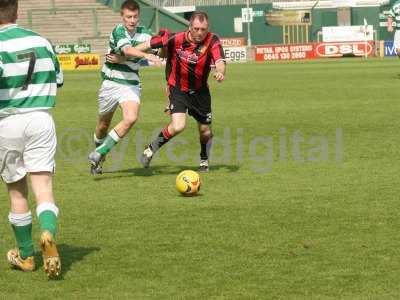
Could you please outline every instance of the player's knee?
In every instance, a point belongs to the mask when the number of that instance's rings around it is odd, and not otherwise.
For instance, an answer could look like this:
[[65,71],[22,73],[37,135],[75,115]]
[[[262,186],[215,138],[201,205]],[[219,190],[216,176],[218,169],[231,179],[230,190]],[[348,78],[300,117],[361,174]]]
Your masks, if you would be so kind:
[[50,172],[44,171],[42,172],[31,172],[30,175],[31,184],[33,192],[37,201],[37,202],[46,201],[49,199],[53,199],[53,194],[52,173]]
[[170,129],[173,129],[170,131],[174,131],[170,133],[173,135],[175,135],[183,131],[184,131],[184,130],[186,126],[185,122],[175,122],[171,124]]
[[100,123],[99,121],[97,128],[98,126],[98,130],[102,132],[106,132],[108,129],[110,125],[110,122],[101,121]]
[[396,52],[398,57],[400,57],[400,48],[396,48]]
[[208,134],[201,136],[200,140],[201,140],[202,143],[207,143],[211,140],[213,136],[211,132],[210,134]]
[[27,199],[27,189],[26,176],[16,182],[10,183],[7,184],[8,188],[9,196],[12,203],[19,203]]
[[202,136],[206,138],[212,138],[213,135],[211,129],[205,129],[207,130],[203,130],[201,133]]
[[210,127],[205,127],[207,128],[202,128],[200,131],[200,135],[202,139],[207,139],[207,140],[213,137],[213,135],[212,131]]
[[123,117],[123,121],[126,127],[131,127],[136,123],[137,119],[137,115],[133,114],[128,114],[130,115],[126,115]]
[[103,132],[107,132],[109,127],[111,123],[111,117],[110,119],[106,118],[102,119],[101,117],[98,122],[97,127],[98,131]]

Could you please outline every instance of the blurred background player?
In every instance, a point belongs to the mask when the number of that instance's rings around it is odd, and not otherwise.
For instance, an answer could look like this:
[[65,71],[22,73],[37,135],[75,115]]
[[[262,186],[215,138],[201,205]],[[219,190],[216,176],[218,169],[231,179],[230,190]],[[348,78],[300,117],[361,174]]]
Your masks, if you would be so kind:
[[400,1],[396,1],[392,6],[389,12],[387,28],[388,32],[393,32],[394,28],[393,27],[393,21],[397,22],[396,23],[396,30],[394,36],[393,45],[396,50],[397,56],[399,56],[400,58]]
[[[99,102],[99,119],[95,130],[94,137],[96,148],[88,157],[91,167],[92,174],[98,174],[102,173],[102,163],[106,155],[128,132],[138,119],[140,104],[140,85],[139,72],[140,60],[143,58],[159,64],[159,59],[157,56],[140,51],[133,47],[150,39],[151,35],[147,29],[138,25],[140,21],[140,6],[133,0],[127,0],[121,4],[121,10],[122,24],[117,25],[112,32],[110,36],[109,47],[109,54],[118,54],[129,57],[120,63],[112,63],[111,60],[106,61],[102,69],[102,75],[103,81],[99,93],[98,104]],[[122,120],[107,134],[111,122],[115,111],[118,105],[122,108]]]
[[13,267],[26,271],[31,271],[35,270],[34,249],[32,239],[32,215],[27,201],[28,195],[27,174],[29,174],[32,189],[37,204],[36,211],[41,229],[40,244],[42,251],[45,272],[52,278],[60,275],[61,264],[55,241],[58,214],[59,210],[55,204],[52,185],[52,177],[55,168],[56,136],[54,122],[48,110],[54,106],[57,87],[62,85],[62,75],[57,58],[49,42],[34,32],[21,28],[16,24],[18,4],[17,0],[0,0],[0,173],[7,186],[11,204],[9,219],[16,238],[17,248],[10,250],[7,254],[7,259]]
[[210,93],[207,81],[211,68],[211,64],[215,63],[215,69],[214,78],[221,83],[225,77],[225,56],[219,38],[213,33],[209,32],[208,15],[203,12],[194,12],[191,17],[188,30],[174,34],[165,30],[145,44],[140,45],[136,48],[144,51],[149,48],[155,49],[166,48],[167,54],[166,76],[169,92],[169,109],[171,116],[171,121],[148,146],[144,151],[141,157],[141,162],[145,168],[149,167],[153,155],[157,151],[173,137],[184,130],[186,123],[186,112],[197,120],[200,139],[200,164],[199,171],[209,171],[209,155],[213,135],[211,126],[212,118]]

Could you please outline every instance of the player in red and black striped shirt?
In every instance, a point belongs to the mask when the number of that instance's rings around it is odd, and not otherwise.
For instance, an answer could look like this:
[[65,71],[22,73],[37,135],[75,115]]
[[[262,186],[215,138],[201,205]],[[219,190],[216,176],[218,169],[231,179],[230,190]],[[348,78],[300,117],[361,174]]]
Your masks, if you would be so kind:
[[141,161],[144,167],[148,167],[155,152],[172,138],[184,130],[186,123],[186,113],[195,118],[198,123],[201,147],[200,160],[200,171],[208,171],[208,161],[212,138],[211,121],[211,98],[207,82],[212,64],[215,64],[214,78],[219,82],[223,82],[225,75],[225,56],[219,38],[214,34],[208,31],[208,15],[203,12],[194,12],[190,20],[189,29],[184,32],[172,33],[167,30],[160,31],[159,35],[155,36],[144,46],[138,46],[140,50],[164,48],[167,53],[166,76],[170,101],[168,109],[171,114],[171,122],[162,130],[157,138],[149,144],[142,154]]

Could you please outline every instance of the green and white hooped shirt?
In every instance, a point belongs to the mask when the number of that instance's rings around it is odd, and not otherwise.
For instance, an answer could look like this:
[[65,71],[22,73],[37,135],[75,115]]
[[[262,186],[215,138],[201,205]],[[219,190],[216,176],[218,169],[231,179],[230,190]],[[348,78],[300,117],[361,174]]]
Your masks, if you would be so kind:
[[11,24],[0,27],[0,117],[37,110],[49,109],[55,106],[55,100],[57,89],[57,85],[62,85],[63,81],[62,72],[57,58],[50,43],[38,34],[32,31],[20,27],[16,24]]
[[[103,80],[108,80],[119,83],[129,85],[140,85],[139,73],[140,61],[142,59],[136,58],[129,58],[127,61],[121,64],[115,64],[107,62],[104,63],[101,73]],[[122,54],[121,50],[125,47],[130,46],[135,46],[152,38],[151,32],[142,26],[138,26],[135,33],[131,34],[123,24],[118,24],[114,29],[110,35],[108,52],[111,53]]]
[[400,29],[400,1],[396,1],[392,6],[389,12],[388,16],[390,16],[395,20],[396,24],[396,30]]

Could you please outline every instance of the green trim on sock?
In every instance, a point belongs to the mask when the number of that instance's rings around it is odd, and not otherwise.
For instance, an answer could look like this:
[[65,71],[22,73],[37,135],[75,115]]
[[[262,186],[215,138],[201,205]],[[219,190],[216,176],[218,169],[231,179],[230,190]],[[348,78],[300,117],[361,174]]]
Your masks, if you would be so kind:
[[47,210],[45,211],[44,211],[39,215],[39,219],[40,227],[41,231],[49,231],[55,238],[57,226],[57,217],[53,211]]
[[32,238],[32,223],[29,224],[24,226],[18,226],[12,225],[17,244],[19,250],[20,256],[24,259],[30,256],[33,256],[34,252],[34,250]]
[[103,155],[104,155],[108,154],[111,150],[117,143],[110,135],[107,135],[107,136],[102,144],[97,148],[96,149],[97,152]]

